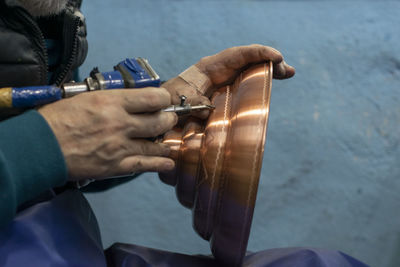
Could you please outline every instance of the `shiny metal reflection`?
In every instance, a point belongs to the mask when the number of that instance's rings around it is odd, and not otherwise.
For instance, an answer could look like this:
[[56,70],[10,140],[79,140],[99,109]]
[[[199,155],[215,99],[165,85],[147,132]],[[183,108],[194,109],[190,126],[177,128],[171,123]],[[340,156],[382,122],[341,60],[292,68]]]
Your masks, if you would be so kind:
[[267,63],[254,66],[243,72],[233,84],[219,89],[211,96],[211,101],[215,108],[211,113],[207,122],[194,119],[189,120],[183,128],[175,128],[164,136],[163,143],[171,146],[171,156],[176,162],[176,167],[174,171],[160,175],[161,180],[168,184],[175,186],[177,197],[181,204],[191,209],[193,213],[193,226],[197,233],[205,239],[210,240],[212,253],[220,262],[228,266],[240,266],[246,251],[256,197],[263,156],[269,110],[272,76],[272,63]]

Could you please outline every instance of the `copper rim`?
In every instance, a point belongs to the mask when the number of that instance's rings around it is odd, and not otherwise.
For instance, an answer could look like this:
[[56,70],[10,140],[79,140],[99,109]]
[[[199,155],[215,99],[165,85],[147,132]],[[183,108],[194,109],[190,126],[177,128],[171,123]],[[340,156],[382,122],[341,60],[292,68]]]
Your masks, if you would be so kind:
[[159,175],[164,182],[175,186],[178,199],[185,206],[193,210],[193,226],[197,233],[205,239],[211,241],[211,249],[215,257],[223,263],[230,266],[238,266],[242,263],[246,250],[254,209],[264,149],[269,111],[272,76],[272,63],[267,63],[254,66],[243,72],[232,85],[221,88],[213,94],[211,101],[216,107],[206,123],[192,119],[181,129],[175,129],[165,135],[163,142],[170,145],[177,164],[176,170],[170,173]]

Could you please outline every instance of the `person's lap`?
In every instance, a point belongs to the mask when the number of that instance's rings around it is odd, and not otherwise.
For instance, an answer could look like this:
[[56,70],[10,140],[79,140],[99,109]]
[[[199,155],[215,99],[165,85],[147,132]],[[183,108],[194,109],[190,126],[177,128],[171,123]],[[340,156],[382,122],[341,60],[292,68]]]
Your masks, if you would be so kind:
[[[189,266],[193,267],[206,266],[221,266],[211,256],[195,255],[189,255],[153,249],[130,244],[124,244],[118,243],[103,251],[99,229],[95,216],[84,196],[77,190],[67,190],[50,200],[36,204],[20,212],[14,220],[4,229],[0,233],[0,266],[118,266],[122,267],[135,266]],[[245,257],[243,266],[266,267],[368,267],[367,265],[339,251],[309,248],[277,248],[249,254]]]

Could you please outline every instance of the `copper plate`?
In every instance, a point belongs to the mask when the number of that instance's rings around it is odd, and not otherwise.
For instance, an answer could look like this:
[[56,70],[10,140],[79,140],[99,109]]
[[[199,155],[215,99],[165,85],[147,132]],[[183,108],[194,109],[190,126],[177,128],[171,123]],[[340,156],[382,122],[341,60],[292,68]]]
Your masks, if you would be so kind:
[[193,214],[193,226],[197,233],[205,239],[210,240],[212,253],[222,264],[229,266],[240,266],[245,255],[253,214],[256,198],[264,148],[269,110],[272,76],[272,63],[267,63],[254,66],[243,72],[232,85],[218,89],[210,99],[215,108],[209,117],[207,122],[191,119],[184,125],[183,129],[176,128],[165,135],[163,142],[170,145],[172,149],[172,156],[176,161],[176,169],[172,172],[159,175],[161,180],[176,187],[177,197],[181,204],[192,210]]

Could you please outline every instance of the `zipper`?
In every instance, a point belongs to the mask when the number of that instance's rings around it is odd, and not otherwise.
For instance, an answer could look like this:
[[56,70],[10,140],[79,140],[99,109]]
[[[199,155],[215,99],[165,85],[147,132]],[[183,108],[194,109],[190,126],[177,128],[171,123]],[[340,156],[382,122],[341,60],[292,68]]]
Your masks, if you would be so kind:
[[78,32],[80,24],[80,18],[75,16],[73,24],[74,30],[73,36],[72,47],[68,60],[64,67],[57,75],[54,82],[56,86],[61,86],[65,81],[67,75],[71,70],[73,64],[75,60],[77,55],[78,45]]
[[42,65],[40,69],[40,80],[42,84],[47,84],[48,77],[48,72],[47,68],[48,64],[48,55],[46,47],[44,35],[36,22],[31,15],[24,10],[17,7],[15,14],[20,17],[25,24],[30,30],[27,31],[28,35],[32,40],[31,40],[34,46],[33,49],[39,57],[40,62],[41,61]]
[[[40,73],[40,84],[48,84],[48,54],[45,42],[44,36],[39,26],[32,16],[23,9],[18,7],[17,6],[14,10],[15,16],[20,18],[25,27],[22,29],[26,34],[31,41],[33,45],[33,50],[37,55],[41,64]],[[72,46],[71,52],[69,53],[67,62],[61,70],[59,71],[54,79],[52,79],[57,86],[62,85],[65,81],[67,74],[71,71],[73,63],[74,63],[78,53],[78,33],[80,25],[81,18],[77,16],[72,13],[71,15],[75,17],[72,18],[73,35],[72,42],[71,46]],[[3,7],[3,3],[0,1],[0,6]],[[10,15],[6,13],[7,16]],[[12,15],[9,16],[12,18]]]

